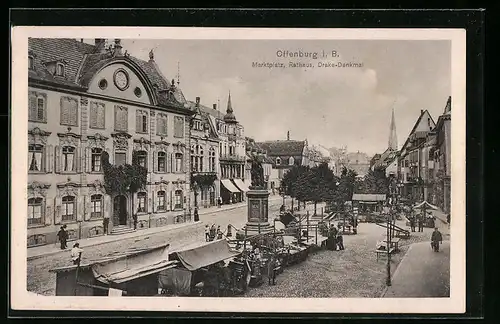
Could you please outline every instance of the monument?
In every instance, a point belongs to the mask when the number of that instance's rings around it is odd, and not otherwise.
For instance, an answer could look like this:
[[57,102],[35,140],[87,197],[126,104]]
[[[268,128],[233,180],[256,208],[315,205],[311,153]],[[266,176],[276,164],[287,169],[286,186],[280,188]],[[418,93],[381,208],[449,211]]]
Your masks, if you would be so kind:
[[245,235],[245,231],[247,237],[262,233],[267,233],[273,231],[273,229],[268,220],[268,202],[269,192],[265,186],[263,169],[262,164],[256,156],[252,161],[251,174],[251,185],[249,186],[249,190],[246,194],[247,198],[247,222],[243,230],[239,232],[239,236]]

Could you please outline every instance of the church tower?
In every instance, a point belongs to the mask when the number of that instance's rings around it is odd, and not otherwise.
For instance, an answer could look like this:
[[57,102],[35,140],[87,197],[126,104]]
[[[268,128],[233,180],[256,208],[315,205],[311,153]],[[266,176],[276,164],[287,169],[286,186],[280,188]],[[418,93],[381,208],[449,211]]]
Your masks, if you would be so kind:
[[390,127],[390,131],[388,144],[388,148],[391,150],[396,151],[398,150],[398,146],[396,128],[394,112],[394,107],[392,110],[392,115]]

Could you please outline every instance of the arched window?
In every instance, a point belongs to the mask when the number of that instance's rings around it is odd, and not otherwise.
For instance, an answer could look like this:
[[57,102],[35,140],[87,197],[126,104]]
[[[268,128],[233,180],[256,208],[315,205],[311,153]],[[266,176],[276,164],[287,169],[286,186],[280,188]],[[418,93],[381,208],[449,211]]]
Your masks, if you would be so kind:
[[277,157],[276,160],[276,165],[280,165],[281,164],[281,160],[280,157]]
[[65,74],[65,67],[63,63],[57,63],[56,68],[56,75],[59,76],[64,76]]
[[210,147],[209,152],[209,171],[212,172],[216,172],[216,156],[215,149],[214,147]]
[[138,213],[142,212],[146,212],[147,210],[146,206],[146,202],[147,194],[144,192],[140,192],[137,194],[138,200],[138,206],[137,211]]
[[294,165],[294,159],[295,158],[291,157],[289,159],[289,165]]
[[100,194],[94,194],[96,195],[91,195],[91,218],[99,218],[103,217],[103,212],[102,208],[103,204],[103,196]]
[[100,172],[101,170],[101,159],[102,149],[100,148],[92,148],[91,153],[91,171],[94,172]]
[[74,196],[66,196],[62,197],[62,221],[74,221],[75,219],[75,213],[76,201]]
[[175,156],[175,172],[182,172],[182,161],[183,157],[182,153],[176,153]]
[[157,158],[158,170],[160,172],[166,172],[166,153],[164,152],[158,152]]
[[139,165],[145,168],[147,168],[147,152],[143,151],[138,151],[137,154],[137,161]]
[[175,193],[174,209],[182,209],[183,207],[183,195],[182,190],[176,190]]
[[158,191],[157,196],[157,210],[160,211],[165,211],[166,209],[166,195],[165,191]]
[[75,171],[75,150],[76,152],[75,147],[68,146],[64,146],[62,149],[63,161],[63,171],[67,172],[71,172]]
[[28,225],[38,225],[42,224],[42,218],[43,212],[42,214],[43,199],[41,198],[32,198],[28,199]]
[[29,145],[28,163],[29,167],[29,171],[42,171],[43,151],[43,146],[41,145]]

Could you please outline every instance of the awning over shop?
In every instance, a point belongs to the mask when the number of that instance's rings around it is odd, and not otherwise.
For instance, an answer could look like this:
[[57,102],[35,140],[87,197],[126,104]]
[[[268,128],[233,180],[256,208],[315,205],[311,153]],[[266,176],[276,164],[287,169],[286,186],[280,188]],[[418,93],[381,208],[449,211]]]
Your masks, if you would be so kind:
[[436,210],[439,208],[431,204],[426,201],[424,201],[418,204],[413,207],[415,209],[420,209],[424,208],[424,204],[426,209],[427,208]]
[[386,195],[384,194],[353,194],[352,201],[363,201],[368,202],[366,201],[378,202],[382,202],[386,200]]
[[247,185],[240,179],[233,179],[233,181],[237,188],[241,190],[242,192],[246,192],[250,190],[249,189]]
[[218,240],[210,242],[203,242],[202,244],[198,244],[194,246],[184,248],[184,250],[173,252],[180,261],[184,267],[191,271],[199,269],[236,256],[240,254],[240,252],[231,251],[228,242],[225,240]]
[[233,193],[237,193],[241,191],[229,180],[231,179],[222,179],[221,182],[225,188],[229,191]]

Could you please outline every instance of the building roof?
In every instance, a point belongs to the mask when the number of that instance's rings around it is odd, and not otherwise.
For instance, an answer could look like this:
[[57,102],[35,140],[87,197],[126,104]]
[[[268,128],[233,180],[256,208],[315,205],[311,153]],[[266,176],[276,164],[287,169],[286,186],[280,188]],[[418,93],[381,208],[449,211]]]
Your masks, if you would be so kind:
[[399,153],[399,151],[395,151],[389,148],[381,154],[379,154],[379,158],[377,159],[373,165],[373,168],[377,168],[381,167],[385,168],[386,167],[396,159]]
[[267,151],[268,156],[273,157],[303,156],[303,154],[306,143],[305,141],[287,140],[278,140],[276,141],[271,141],[259,142],[258,145],[263,148]]
[[[150,61],[145,61],[129,55],[127,53],[115,55],[112,49],[102,50],[96,46],[73,39],[56,38],[28,38],[28,50],[34,61],[34,69],[29,72],[29,79],[53,83],[60,86],[71,86],[86,90],[93,76],[106,66],[117,61],[125,63],[134,68],[145,80],[151,93],[158,105],[178,108],[184,110],[186,101],[180,89],[174,83],[170,83],[160,70],[154,60],[154,56],[150,52]],[[48,70],[47,63],[55,62],[62,61],[65,65],[65,73],[63,77],[55,76]],[[166,95],[166,90],[173,92],[173,98]]]
[[231,95],[229,92],[227,107],[226,111],[226,115],[224,117],[224,121],[227,123],[237,123],[236,116],[235,118],[234,112],[232,106],[231,99]]
[[270,164],[274,163],[273,159],[267,156],[267,151],[262,147],[252,138],[246,137],[245,148],[246,146],[246,154],[248,159],[250,159],[256,156],[260,156],[262,163]]
[[426,110],[422,110],[419,117],[418,118],[408,136],[403,146],[402,145],[401,151],[403,151],[405,149],[409,142],[411,138],[411,135],[415,133],[415,131],[420,123],[424,115],[428,113],[429,117],[434,125],[435,125],[435,123],[432,117],[428,111]]

